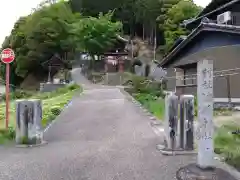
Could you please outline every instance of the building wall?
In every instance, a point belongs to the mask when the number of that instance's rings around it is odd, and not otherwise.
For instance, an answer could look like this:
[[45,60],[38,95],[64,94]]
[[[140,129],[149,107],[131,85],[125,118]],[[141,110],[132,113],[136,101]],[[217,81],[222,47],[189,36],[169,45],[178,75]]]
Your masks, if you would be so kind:
[[168,87],[166,87],[168,91],[175,91],[176,85],[176,79],[174,78],[176,75],[175,68],[168,68],[167,71],[167,77],[169,77],[167,80],[166,86]]
[[[217,76],[219,77],[214,77],[214,98],[228,98],[228,89],[230,92],[230,98],[240,98],[240,45],[233,45],[235,46],[218,47],[210,48],[190,55],[180,59],[172,65],[171,70],[174,66],[178,66],[185,70],[185,75],[189,75],[194,78],[195,75],[190,75],[197,73],[196,67],[188,68],[189,64],[195,64],[202,59],[206,59],[213,60],[214,64],[214,71],[220,71],[225,70],[224,72],[220,72],[224,75],[223,77]],[[197,83],[195,78],[195,81],[190,80],[186,80],[184,88],[184,82],[182,88],[184,93],[192,94],[196,94],[197,87],[195,86],[190,87],[185,85]],[[229,77],[230,84],[228,87],[227,77]],[[225,71],[230,69],[236,69],[231,71]],[[170,87],[174,86],[172,82]],[[229,76],[225,75],[228,74]]]
[[175,60],[176,61],[186,56],[188,56],[194,53],[200,52],[201,51],[206,50],[210,48],[227,46],[234,45],[240,45],[240,36],[236,34],[233,34],[221,32],[217,32],[211,31],[213,32],[206,32],[206,31],[200,33],[193,42],[191,42],[186,46],[182,49],[181,48],[181,53],[178,54]]

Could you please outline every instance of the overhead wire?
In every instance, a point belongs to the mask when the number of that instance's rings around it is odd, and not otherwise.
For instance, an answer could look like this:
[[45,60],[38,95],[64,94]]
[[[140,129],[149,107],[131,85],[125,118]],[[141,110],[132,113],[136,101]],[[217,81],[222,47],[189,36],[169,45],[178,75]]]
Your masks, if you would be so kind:
[[[231,73],[225,74],[213,75],[214,79],[216,77],[222,77],[231,76],[235,75],[240,74],[240,72],[238,73]],[[196,77],[190,78],[185,78],[179,80],[193,80],[197,79],[197,75]],[[164,77],[164,79],[165,79],[165,78]]]

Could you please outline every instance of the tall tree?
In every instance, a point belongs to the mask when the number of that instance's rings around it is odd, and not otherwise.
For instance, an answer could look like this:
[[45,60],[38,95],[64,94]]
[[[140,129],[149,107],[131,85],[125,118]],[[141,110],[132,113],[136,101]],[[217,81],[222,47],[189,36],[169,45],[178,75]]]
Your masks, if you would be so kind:
[[160,0],[160,1],[162,5],[159,15],[157,19],[158,20],[160,29],[162,29],[163,31],[164,27],[164,23],[167,18],[167,14],[169,10],[170,9],[179,2],[182,0]]
[[154,32],[156,28],[158,17],[161,12],[162,4],[162,2],[158,0],[137,0],[136,3],[135,8],[136,6],[136,12],[135,14],[136,20],[141,22],[142,24],[144,33],[142,34],[147,34],[152,40],[153,38]]
[[41,68],[41,64],[49,59],[53,55],[57,53],[62,56],[72,48],[72,45],[67,42],[69,34],[68,24],[73,23],[75,19],[75,16],[66,2],[60,2],[47,6],[43,6],[28,16],[19,19],[15,24],[10,36],[6,40],[3,45],[7,47],[11,46],[14,50],[16,54],[16,61],[10,66],[13,68],[13,72],[16,76],[24,78],[29,73],[33,72],[37,69]]
[[169,49],[173,44],[176,39],[181,35],[187,35],[188,32],[187,32],[185,28],[181,27],[180,25],[183,21],[184,20],[189,19],[196,16],[201,10],[201,7],[197,6],[192,0],[181,0],[181,1],[168,10],[164,24],[164,34],[166,42],[166,49]]
[[78,49],[79,50],[88,52],[92,56],[96,55],[100,55],[110,49],[116,41],[117,39],[117,35],[121,32],[122,28],[122,24],[119,22],[111,22],[111,19],[113,14],[114,13],[110,12],[106,14],[100,13],[98,17],[88,17],[82,18],[77,21],[71,25],[70,30],[71,28],[71,33],[73,36]]

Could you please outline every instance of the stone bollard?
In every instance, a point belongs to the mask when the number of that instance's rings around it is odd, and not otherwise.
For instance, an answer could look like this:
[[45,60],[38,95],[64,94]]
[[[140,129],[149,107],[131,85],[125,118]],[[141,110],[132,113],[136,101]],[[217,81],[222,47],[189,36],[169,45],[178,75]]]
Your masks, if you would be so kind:
[[33,123],[34,121],[32,129],[33,134],[32,132],[33,137],[37,138],[36,139],[36,143],[39,144],[41,144],[43,141],[42,124],[41,125],[42,117],[42,101],[38,99],[31,99],[33,100],[29,100],[33,103],[33,113],[34,111],[33,118]]
[[41,101],[39,100],[16,100],[16,143],[20,145],[20,144],[31,145],[42,144],[41,128],[42,110],[41,105]]
[[31,122],[32,124],[33,118],[32,113],[33,105],[30,101],[24,100],[16,100],[16,143],[19,144],[26,144],[28,141],[28,135],[29,137],[28,130],[28,126]]
[[194,150],[194,96],[192,95],[182,95],[180,98],[180,114],[179,133],[179,148],[183,149],[184,150]]
[[165,148],[173,151],[176,147],[176,138],[177,134],[178,114],[178,97],[174,94],[170,94],[165,97],[165,108],[166,106],[165,113],[165,128],[166,144],[168,146]]

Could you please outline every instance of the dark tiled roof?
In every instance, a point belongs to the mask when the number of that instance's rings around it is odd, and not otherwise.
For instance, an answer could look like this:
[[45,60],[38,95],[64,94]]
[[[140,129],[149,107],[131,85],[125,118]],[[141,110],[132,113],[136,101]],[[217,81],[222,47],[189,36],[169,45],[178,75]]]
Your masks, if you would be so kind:
[[168,54],[159,64],[160,66],[164,66],[172,61],[176,54],[181,51],[183,47],[184,47],[196,37],[200,32],[205,31],[214,31],[231,33],[240,34],[240,26],[227,25],[211,23],[201,23],[197,28],[190,33],[184,41],[183,41]]
[[172,46],[164,56],[165,57],[172,51],[183,41],[188,37],[186,36],[180,36],[174,43]]
[[223,10],[226,11],[226,7],[227,8],[232,5],[240,1],[240,0],[212,0],[212,2],[207,6],[194,18],[187,21],[185,21],[186,26],[189,27],[194,26],[194,24],[198,24],[201,20],[203,17],[207,17],[214,13],[219,12]]

